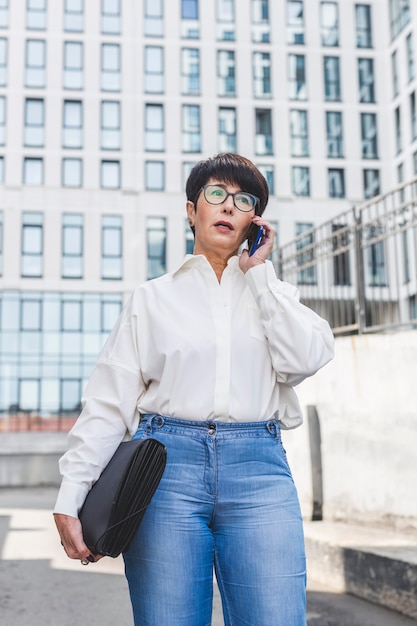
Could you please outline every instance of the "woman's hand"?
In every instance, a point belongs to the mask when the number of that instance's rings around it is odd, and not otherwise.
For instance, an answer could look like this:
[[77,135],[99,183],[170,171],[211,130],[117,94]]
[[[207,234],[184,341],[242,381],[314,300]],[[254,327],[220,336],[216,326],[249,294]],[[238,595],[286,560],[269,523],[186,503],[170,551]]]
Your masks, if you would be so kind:
[[54,514],[55,521],[59,534],[61,538],[61,542],[68,557],[72,559],[85,559],[91,562],[95,562],[102,558],[101,555],[93,556],[83,540],[82,529],[80,520],[74,517],[62,514]]
[[270,255],[274,247],[275,232],[272,226],[260,216],[255,215],[253,218],[253,223],[257,226],[263,226],[264,230],[261,243],[254,254],[250,257],[247,249],[243,250],[239,260],[239,266],[243,273],[245,273],[254,266],[264,263]]

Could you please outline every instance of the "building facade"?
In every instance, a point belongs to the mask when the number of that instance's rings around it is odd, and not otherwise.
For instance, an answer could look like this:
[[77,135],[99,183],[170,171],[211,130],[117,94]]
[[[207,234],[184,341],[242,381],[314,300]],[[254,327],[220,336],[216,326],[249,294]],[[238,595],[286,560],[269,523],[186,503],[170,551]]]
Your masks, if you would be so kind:
[[0,412],[2,416],[26,411],[45,416],[75,412],[94,360],[134,284],[173,269],[192,248],[192,236],[185,219],[185,181],[193,164],[219,152],[236,151],[252,159],[265,174],[272,194],[266,215],[276,225],[278,245],[417,174],[417,124],[415,62],[416,12],[408,0],[331,1],[311,0],[141,0],[0,0]]

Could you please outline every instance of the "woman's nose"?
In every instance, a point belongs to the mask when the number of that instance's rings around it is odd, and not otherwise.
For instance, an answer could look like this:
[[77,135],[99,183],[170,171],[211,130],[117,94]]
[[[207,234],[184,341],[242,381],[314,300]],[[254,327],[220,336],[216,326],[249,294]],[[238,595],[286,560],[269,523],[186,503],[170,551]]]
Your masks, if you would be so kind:
[[223,204],[223,211],[232,213],[234,209],[234,200],[232,196],[230,194],[226,199]]

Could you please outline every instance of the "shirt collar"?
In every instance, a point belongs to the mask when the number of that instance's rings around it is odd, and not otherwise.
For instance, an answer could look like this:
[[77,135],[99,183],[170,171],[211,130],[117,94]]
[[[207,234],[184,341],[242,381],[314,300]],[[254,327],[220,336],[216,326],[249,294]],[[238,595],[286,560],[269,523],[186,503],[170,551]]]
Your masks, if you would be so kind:
[[[202,270],[210,265],[207,259],[204,255],[197,255],[187,254],[180,265],[173,273],[175,275],[193,267],[200,267]],[[234,271],[238,268],[240,272],[240,269],[238,263],[240,258],[236,255],[231,257],[228,261],[227,265],[227,269]]]

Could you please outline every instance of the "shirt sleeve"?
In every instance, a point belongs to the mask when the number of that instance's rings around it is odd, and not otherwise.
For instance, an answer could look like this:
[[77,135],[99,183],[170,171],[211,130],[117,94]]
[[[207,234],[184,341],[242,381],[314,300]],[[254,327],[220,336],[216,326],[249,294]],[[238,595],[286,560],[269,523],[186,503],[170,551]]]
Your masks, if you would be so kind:
[[132,313],[132,297],[123,310],[99,357],[86,388],[82,401],[82,411],[69,435],[69,450],[60,458],[59,465],[60,471],[63,478],[55,507],[54,512],[77,517],[89,490],[111,458],[120,442],[124,439],[127,433],[134,434],[138,423],[137,402],[145,387],[140,372],[136,330],[137,317]]
[[307,377],[311,376],[334,357],[334,338],[328,322],[300,302],[297,288],[280,280],[276,277],[272,263],[267,261],[248,270],[245,275],[247,284],[257,304],[265,336],[267,340],[273,366],[276,373],[278,382],[293,386],[298,384]]

